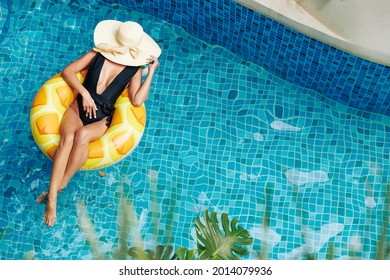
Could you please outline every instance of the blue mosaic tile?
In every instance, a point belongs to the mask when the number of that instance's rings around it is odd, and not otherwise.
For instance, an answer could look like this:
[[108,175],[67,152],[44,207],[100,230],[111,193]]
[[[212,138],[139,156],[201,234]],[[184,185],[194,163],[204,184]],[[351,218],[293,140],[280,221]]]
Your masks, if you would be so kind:
[[250,10],[233,1],[220,0],[216,1],[159,1],[158,9],[155,1],[147,0],[141,2],[134,0],[121,0],[119,2],[133,9],[148,13],[183,27],[191,34],[209,43],[223,46],[247,60],[260,65],[280,77],[294,83],[320,92],[327,100],[332,99],[364,111],[390,115],[390,98],[388,92],[390,85],[390,67],[382,65],[359,58],[310,38],[271,19]]
[[10,19],[10,15],[9,10],[11,6],[11,2],[10,0],[7,0],[0,2],[0,42],[2,42],[3,41],[5,37],[4,34],[6,34],[8,30],[9,26]]

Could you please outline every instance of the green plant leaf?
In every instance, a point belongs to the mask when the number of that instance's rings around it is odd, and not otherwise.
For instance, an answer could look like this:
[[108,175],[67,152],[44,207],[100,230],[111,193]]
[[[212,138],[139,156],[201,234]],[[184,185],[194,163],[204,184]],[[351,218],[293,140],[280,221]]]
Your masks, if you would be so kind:
[[196,256],[197,250],[197,249],[190,250],[184,247],[181,247],[176,250],[175,254],[172,259],[177,260],[194,260]]
[[95,259],[105,259],[100,251],[100,250],[98,242],[98,239],[96,235],[94,225],[93,227],[92,221],[89,217],[85,206],[82,202],[79,201],[76,206],[77,206],[77,211],[79,218],[79,224],[85,235]]
[[138,247],[133,247],[128,250],[128,255],[138,260],[170,260],[173,256],[172,251],[173,253],[173,247],[170,245],[164,246],[166,245],[157,245],[156,247],[156,251],[151,250],[149,249],[143,250],[142,248]]
[[253,239],[250,235],[249,232],[240,226],[237,226],[239,220],[235,219],[229,222],[228,213],[222,213],[221,217],[221,221],[224,234],[221,232],[216,213],[213,211],[209,217],[208,210],[205,210],[204,215],[204,225],[201,221],[199,217],[196,218],[195,225],[198,249],[199,254],[198,258],[201,260],[209,259],[214,260],[237,260],[241,256],[245,256],[248,252],[245,246],[253,244]]
[[138,247],[130,247],[127,252],[129,256],[135,259],[140,260],[150,260],[149,256],[147,254],[143,249],[144,248]]

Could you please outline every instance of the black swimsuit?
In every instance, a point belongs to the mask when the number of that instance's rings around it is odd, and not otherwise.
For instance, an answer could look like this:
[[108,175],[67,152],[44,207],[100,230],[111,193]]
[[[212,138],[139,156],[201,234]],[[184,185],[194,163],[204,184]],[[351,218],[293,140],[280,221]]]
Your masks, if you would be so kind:
[[100,94],[97,93],[97,85],[102,67],[105,59],[100,53],[97,53],[89,68],[83,84],[84,87],[88,90],[98,109],[96,112],[96,118],[91,118],[87,117],[83,108],[82,100],[82,96],[78,93],[77,100],[80,118],[84,125],[90,124],[101,120],[107,117],[106,125],[109,127],[115,110],[114,106],[117,99],[123,91],[130,80],[138,70],[140,66],[126,66],[114,79],[104,91]]

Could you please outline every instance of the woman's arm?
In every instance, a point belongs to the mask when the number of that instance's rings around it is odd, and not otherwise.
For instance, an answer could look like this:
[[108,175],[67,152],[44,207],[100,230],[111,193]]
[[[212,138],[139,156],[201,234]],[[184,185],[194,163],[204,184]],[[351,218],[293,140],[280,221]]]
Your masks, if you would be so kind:
[[76,91],[82,95],[89,94],[89,93],[82,84],[81,84],[76,76],[77,73],[86,68],[87,68],[92,61],[96,54],[96,52],[94,51],[90,51],[84,55],[80,58],[71,63],[67,66],[66,66],[62,72],[62,76],[67,84],[73,89],[77,90]]
[[96,55],[95,51],[91,50],[80,58],[71,63],[67,66],[66,66],[62,72],[62,76],[65,81],[75,92],[80,94],[83,98],[83,107],[86,115],[92,117],[96,117],[96,111],[97,109],[95,104],[87,89],[81,84],[76,75],[79,72],[89,66]]
[[148,97],[149,91],[153,76],[159,64],[157,57],[152,56],[148,59],[149,65],[148,73],[143,83],[142,82],[142,71],[140,70],[134,75],[129,84],[128,88],[130,101],[135,106],[141,106]]

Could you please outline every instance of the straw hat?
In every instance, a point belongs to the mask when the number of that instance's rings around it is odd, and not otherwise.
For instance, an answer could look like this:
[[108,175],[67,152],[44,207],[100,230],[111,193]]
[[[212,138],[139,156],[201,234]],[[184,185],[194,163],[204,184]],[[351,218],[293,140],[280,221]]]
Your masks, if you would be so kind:
[[130,21],[122,22],[115,20],[105,20],[98,23],[94,31],[94,40],[95,46],[94,50],[99,52],[106,58],[116,63],[131,66],[140,66],[148,63],[146,59],[153,55],[157,57],[161,54],[161,49],[153,39],[147,34],[143,30],[142,26],[135,22]]

